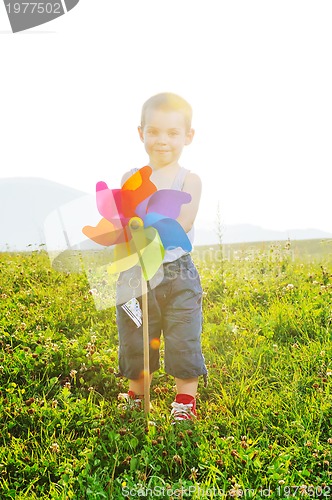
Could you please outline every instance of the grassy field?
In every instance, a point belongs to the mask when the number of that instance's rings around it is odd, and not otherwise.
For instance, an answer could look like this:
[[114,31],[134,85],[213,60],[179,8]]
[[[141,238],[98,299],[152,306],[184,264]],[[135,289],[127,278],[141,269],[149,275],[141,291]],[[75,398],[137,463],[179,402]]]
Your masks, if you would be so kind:
[[195,249],[194,257],[201,274],[204,296],[203,348],[209,372],[209,384],[206,389],[200,382],[198,402],[199,419],[193,424],[170,425],[169,409],[174,396],[173,380],[161,370],[155,375],[151,390],[153,409],[150,417],[156,425],[148,425],[141,411],[129,414],[118,408],[117,394],[127,390],[126,380],[117,377],[117,336],[114,308],[97,311],[86,275],[60,273],[51,268],[47,254],[43,251],[18,254],[0,253],[0,499],[70,499],[193,498],[329,498],[332,494],[332,243],[317,241],[224,246],[223,259],[217,247]]

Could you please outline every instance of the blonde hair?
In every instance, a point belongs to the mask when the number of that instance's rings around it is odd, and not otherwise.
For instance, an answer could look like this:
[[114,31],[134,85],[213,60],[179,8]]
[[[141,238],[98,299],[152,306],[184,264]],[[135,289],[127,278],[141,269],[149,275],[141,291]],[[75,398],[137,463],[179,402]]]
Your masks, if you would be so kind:
[[184,117],[185,121],[186,130],[189,131],[191,127],[192,115],[192,109],[189,103],[184,99],[178,95],[173,93],[168,93],[160,93],[155,95],[150,98],[143,104],[141,116],[141,127],[144,128],[145,124],[145,120],[146,112],[150,109],[160,109],[168,111],[177,111],[182,113]]

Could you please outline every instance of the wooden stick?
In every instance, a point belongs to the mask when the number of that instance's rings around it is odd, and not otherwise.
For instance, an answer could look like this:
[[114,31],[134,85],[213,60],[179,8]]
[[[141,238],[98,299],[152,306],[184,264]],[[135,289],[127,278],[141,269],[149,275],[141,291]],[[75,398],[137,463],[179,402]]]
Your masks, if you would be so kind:
[[150,411],[150,378],[149,355],[149,343],[148,306],[147,283],[144,278],[143,273],[141,278],[142,282],[142,307],[143,339],[144,365],[144,411],[147,415]]

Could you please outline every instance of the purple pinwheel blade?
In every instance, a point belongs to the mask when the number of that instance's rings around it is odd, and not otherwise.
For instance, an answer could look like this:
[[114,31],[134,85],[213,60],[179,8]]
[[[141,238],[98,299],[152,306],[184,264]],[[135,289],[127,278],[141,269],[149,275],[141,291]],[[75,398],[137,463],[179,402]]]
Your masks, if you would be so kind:
[[140,203],[136,206],[135,211],[136,215],[142,219],[146,216],[147,212],[147,207],[149,202],[152,195],[145,199]]
[[189,252],[193,249],[190,241],[186,233],[180,224],[176,220],[169,218],[164,218],[162,219],[156,220],[153,226],[158,232],[163,245],[165,250],[180,247],[184,250]]
[[172,219],[175,219],[179,216],[182,204],[189,203],[191,200],[191,195],[188,193],[171,189],[162,189],[152,194],[147,205],[146,210],[147,213],[154,212],[163,215]]

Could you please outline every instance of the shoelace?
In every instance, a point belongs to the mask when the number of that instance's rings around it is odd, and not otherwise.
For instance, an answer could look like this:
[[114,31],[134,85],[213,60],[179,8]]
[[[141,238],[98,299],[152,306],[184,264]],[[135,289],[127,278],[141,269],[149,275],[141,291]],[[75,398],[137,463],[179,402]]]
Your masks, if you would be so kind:
[[171,403],[172,408],[171,415],[173,416],[175,420],[186,420],[194,418],[192,417],[196,418],[196,415],[191,411],[193,407],[193,403],[186,404],[175,402]]
[[130,395],[126,393],[120,393],[118,396],[118,400],[122,402],[123,406],[125,406],[129,409],[141,409],[142,407],[142,400],[138,398],[137,399],[135,398],[130,397]]

